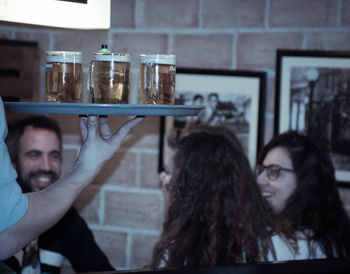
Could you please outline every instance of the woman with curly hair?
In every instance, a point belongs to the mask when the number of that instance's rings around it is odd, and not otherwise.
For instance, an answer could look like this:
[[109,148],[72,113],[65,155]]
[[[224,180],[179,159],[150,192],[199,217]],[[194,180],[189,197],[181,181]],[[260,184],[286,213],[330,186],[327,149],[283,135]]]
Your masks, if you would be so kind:
[[329,153],[318,141],[295,131],[290,131],[274,137],[263,149],[258,159],[257,172],[258,176],[257,180],[263,195],[274,210],[278,224],[288,239],[294,243],[295,258],[325,258],[346,257],[350,256],[350,222],[340,199],[335,178],[335,173]]
[[274,232],[273,216],[262,196],[256,182],[248,160],[237,137],[229,129],[222,127],[202,127],[193,129],[191,133],[176,142],[172,139],[171,145],[177,147],[174,157],[172,172],[168,187],[169,193],[169,207],[163,225],[163,230],[160,238],[154,249],[151,267],[176,267],[223,266],[246,262],[251,263],[276,259],[273,246],[275,241],[282,241]]

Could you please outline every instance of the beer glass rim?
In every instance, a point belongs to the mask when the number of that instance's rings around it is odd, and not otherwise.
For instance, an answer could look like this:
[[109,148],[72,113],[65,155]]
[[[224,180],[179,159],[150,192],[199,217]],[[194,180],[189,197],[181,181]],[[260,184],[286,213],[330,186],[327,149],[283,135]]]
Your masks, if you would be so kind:
[[58,62],[77,63],[82,63],[82,52],[74,51],[46,51],[46,61],[49,62]]
[[141,64],[149,63],[162,64],[171,65],[175,65],[176,63],[176,55],[172,54],[139,54],[139,59]]
[[76,56],[82,55],[82,52],[78,51],[45,51],[47,55],[56,55],[54,56],[63,55],[78,55]]
[[130,62],[130,54],[126,53],[111,53],[95,52],[95,57],[96,61],[113,61],[126,62]]

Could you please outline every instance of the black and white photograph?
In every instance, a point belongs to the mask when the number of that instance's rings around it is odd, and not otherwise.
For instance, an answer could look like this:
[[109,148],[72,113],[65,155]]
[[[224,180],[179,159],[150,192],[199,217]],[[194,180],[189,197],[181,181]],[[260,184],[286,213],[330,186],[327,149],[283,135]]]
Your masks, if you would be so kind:
[[165,136],[174,129],[181,130],[193,124],[206,124],[212,126],[224,125],[234,131],[237,136],[240,140],[252,166],[254,166],[261,140],[263,127],[263,101],[265,89],[265,73],[261,72],[227,71],[187,69],[177,69],[176,80],[176,86],[175,105],[204,105],[205,109],[200,112],[198,116],[181,116],[167,117],[165,121]]
[[283,132],[287,130],[297,130],[321,139],[331,152],[332,160],[336,170],[336,181],[350,183],[350,53],[338,52],[292,51],[278,51],[277,89],[276,104],[276,129],[277,133]]

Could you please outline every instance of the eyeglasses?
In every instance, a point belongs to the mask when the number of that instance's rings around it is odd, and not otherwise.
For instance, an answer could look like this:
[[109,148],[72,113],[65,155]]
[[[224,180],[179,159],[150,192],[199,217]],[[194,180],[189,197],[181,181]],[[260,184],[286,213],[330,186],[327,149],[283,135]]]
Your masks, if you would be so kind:
[[266,168],[266,174],[269,180],[274,181],[275,181],[279,178],[281,170],[284,171],[290,172],[294,172],[294,170],[286,168],[284,168],[278,165],[272,165],[266,166],[262,164],[256,166],[256,176],[258,176],[263,173],[263,172]]

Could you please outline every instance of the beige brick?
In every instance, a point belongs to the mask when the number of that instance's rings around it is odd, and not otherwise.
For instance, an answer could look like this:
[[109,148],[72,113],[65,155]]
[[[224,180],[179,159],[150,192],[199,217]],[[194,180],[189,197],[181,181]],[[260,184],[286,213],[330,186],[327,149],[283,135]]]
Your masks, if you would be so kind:
[[119,151],[108,161],[94,181],[94,184],[110,184],[122,186],[136,186],[136,156],[134,153],[130,153],[125,151]]
[[46,74],[45,70],[41,68],[39,71],[39,75],[38,76],[39,80],[38,85],[38,91],[35,98],[34,97],[33,101],[41,102],[46,101]]
[[33,30],[36,31],[28,26],[23,27],[25,28],[20,28],[16,29],[15,34],[15,39],[18,40],[26,41],[30,41],[33,34],[34,33]]
[[[159,116],[147,116],[142,123],[135,127],[127,137],[122,144],[123,149],[137,148],[141,148],[154,149],[158,150],[159,144],[159,132],[160,120]],[[78,115],[54,115],[53,118],[58,121],[63,133],[70,134],[77,134],[80,140],[80,131],[78,125]],[[110,126],[112,132],[116,132],[126,121],[132,118],[128,116],[122,116],[110,115],[108,118],[108,122]]]
[[82,85],[81,102],[84,103],[92,103],[92,97],[88,90],[87,86],[88,78],[88,68],[87,66],[85,71],[83,71],[82,80]]
[[237,69],[275,69],[276,63],[276,49],[292,49],[301,48],[302,44],[302,35],[296,32],[294,33],[262,33],[240,34],[238,38],[237,53]]
[[126,122],[129,118],[128,116],[117,116],[111,115],[113,116],[108,116],[108,121],[110,125],[111,130],[114,131],[115,131],[120,128],[120,126]]
[[187,28],[198,27],[198,20],[199,0],[175,0],[177,1],[169,0],[143,0],[144,10],[144,16],[143,21],[140,22],[141,26],[144,27],[169,28],[167,27],[176,28]]
[[127,246],[126,248],[127,240],[127,234],[122,232],[115,232],[99,231],[97,230],[93,232],[96,241],[101,249],[102,249],[112,265],[117,269],[120,267],[126,267],[126,254]]
[[159,184],[158,173],[158,165],[159,155],[157,154],[142,154],[141,157],[141,171],[140,173],[141,187],[150,188],[154,188],[158,189],[160,188]]
[[50,114],[50,117],[57,121],[61,129],[62,133],[67,134],[78,134],[80,137],[79,122],[79,116],[77,115],[68,115]]
[[129,1],[121,0],[112,0],[111,3],[111,27],[115,27],[122,28],[122,27],[133,28],[134,26],[134,18],[135,0],[127,0]]
[[136,64],[135,63],[131,64],[132,69],[130,71],[130,77],[129,79],[130,83],[129,102],[131,104],[137,104],[138,102],[138,90],[139,72],[139,65],[138,60]]
[[[140,148],[153,149],[158,150],[159,148],[159,133],[148,133],[150,134],[140,135],[140,133],[137,137],[137,138],[133,144],[134,147],[136,148]],[[125,144],[129,144],[128,140]]]
[[157,34],[144,33],[140,34],[113,34],[111,41],[113,48],[116,51],[129,53],[131,58],[131,65],[138,68],[139,64],[138,55],[141,53],[167,53],[168,39],[167,35],[163,34]]
[[76,160],[78,151],[75,149],[65,149],[64,147],[63,152],[62,170],[61,177],[63,177],[64,176],[71,171]]
[[100,192],[100,188],[90,186],[81,193],[78,197],[74,204],[75,208],[79,211],[81,216],[85,219],[86,222],[91,223],[98,224],[100,223],[99,212],[101,206],[101,202],[99,192]]
[[232,66],[232,61],[233,35],[215,34],[212,35],[176,35],[174,39],[174,51],[177,56],[177,67],[213,68],[220,68],[227,69]]
[[128,147],[154,149],[158,150],[159,148],[160,118],[156,116],[147,116],[142,123],[137,126],[137,127],[133,129],[132,133],[132,137],[125,142],[123,146]]
[[[11,27],[9,24],[4,22],[1,22],[2,25],[7,27],[6,28],[2,27],[0,27],[0,38],[3,39],[12,39],[12,35],[13,29],[8,27]],[[8,25],[10,26],[8,26],[7,25]]]
[[[159,116],[146,116],[144,120],[136,127],[134,128],[125,140],[121,146],[125,149],[134,148],[138,148],[157,149],[158,151],[160,119]],[[109,116],[108,120],[112,131],[114,132],[118,130],[122,124],[131,118],[127,116]]]
[[343,26],[350,26],[350,0],[343,0],[342,3],[342,19],[341,21]]
[[307,48],[313,50],[344,50],[346,51],[350,50],[350,33],[344,33],[346,32],[342,33],[325,33],[313,34],[309,36]]
[[158,195],[152,194],[143,194],[122,192],[108,191],[105,197],[105,224],[126,227],[156,229],[160,229],[161,223],[161,218],[162,210],[160,204],[160,199]]
[[262,27],[264,26],[265,1],[257,0],[244,1],[238,0],[203,0],[203,27],[208,28],[239,28]]
[[157,236],[147,235],[141,234],[137,234],[132,236],[132,251],[131,264],[131,268],[139,269],[146,265],[147,264],[149,264],[152,258],[152,254],[153,248],[156,242],[158,241],[159,237]]
[[[77,147],[80,147],[82,139],[80,134],[68,134],[64,133],[63,135],[62,133],[62,141],[64,145],[77,145]],[[64,127],[63,129],[60,130],[64,130]]]
[[329,27],[336,26],[336,22],[337,0],[292,0],[294,1],[286,0],[271,0],[270,5],[270,14],[269,23],[271,27]]

